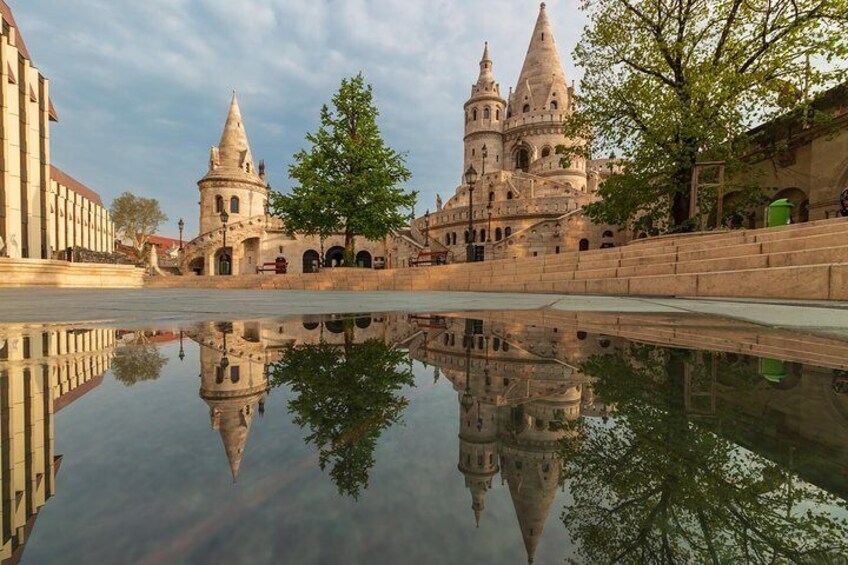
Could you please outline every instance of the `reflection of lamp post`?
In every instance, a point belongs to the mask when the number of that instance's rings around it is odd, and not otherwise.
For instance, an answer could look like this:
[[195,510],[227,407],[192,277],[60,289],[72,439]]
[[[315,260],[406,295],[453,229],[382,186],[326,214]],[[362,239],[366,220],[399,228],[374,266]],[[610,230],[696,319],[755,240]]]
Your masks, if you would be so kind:
[[[223,225],[223,249],[219,264],[219,274],[224,275],[230,275],[230,266],[229,261],[225,261],[227,254],[227,226],[229,219],[229,215],[224,209],[221,213],[220,218]],[[223,268],[226,264],[226,269]]]
[[181,362],[184,360],[185,356],[184,345],[183,346],[184,331],[180,330],[180,343],[179,358]]
[[425,225],[425,248],[428,248],[430,244],[429,242],[430,216],[430,212],[428,208],[424,215]]
[[469,189],[468,227],[467,238],[467,262],[473,262],[475,254],[473,231],[473,192],[478,176],[477,172],[472,165],[465,173],[465,179]]
[[185,224],[184,220],[181,217],[178,223],[179,234],[179,249],[182,250],[183,248],[183,235]]
[[473,332],[471,331],[470,320],[466,320],[466,330],[464,336],[464,344],[466,351],[466,365],[465,369],[466,377],[466,386],[460,402],[466,413],[470,410],[474,403],[474,399],[470,390],[471,364],[471,352],[473,345]]
[[491,237],[491,223],[492,219],[493,209],[492,201],[490,199],[487,205],[488,216],[487,237],[486,241],[490,244],[492,240]]

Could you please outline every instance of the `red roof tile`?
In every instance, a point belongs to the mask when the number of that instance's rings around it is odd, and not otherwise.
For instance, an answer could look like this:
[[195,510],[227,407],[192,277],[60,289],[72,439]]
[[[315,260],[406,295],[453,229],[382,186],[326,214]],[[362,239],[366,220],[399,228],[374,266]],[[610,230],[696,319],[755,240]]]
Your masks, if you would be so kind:
[[103,203],[100,196],[95,192],[57,168],[57,167],[51,165],[50,170],[51,179],[63,185],[98,205],[103,206]]

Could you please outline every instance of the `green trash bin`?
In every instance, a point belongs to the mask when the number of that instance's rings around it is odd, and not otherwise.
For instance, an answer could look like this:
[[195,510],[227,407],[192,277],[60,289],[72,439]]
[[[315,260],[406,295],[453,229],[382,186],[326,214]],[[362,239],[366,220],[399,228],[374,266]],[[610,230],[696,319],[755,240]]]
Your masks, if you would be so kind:
[[791,224],[791,213],[795,205],[787,199],[779,199],[772,203],[768,206],[767,223],[767,227],[777,227]]
[[766,380],[772,383],[780,383],[788,377],[785,363],[779,360],[766,358],[760,358],[760,375]]

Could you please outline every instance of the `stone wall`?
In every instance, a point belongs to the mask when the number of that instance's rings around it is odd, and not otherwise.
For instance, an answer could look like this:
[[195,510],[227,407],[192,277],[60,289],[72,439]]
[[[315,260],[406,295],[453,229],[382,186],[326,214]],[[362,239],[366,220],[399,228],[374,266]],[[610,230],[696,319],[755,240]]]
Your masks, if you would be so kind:
[[0,287],[8,288],[29,287],[96,288],[142,288],[144,280],[144,270],[133,266],[121,265],[104,265],[77,263],[54,260],[29,260],[0,258]]

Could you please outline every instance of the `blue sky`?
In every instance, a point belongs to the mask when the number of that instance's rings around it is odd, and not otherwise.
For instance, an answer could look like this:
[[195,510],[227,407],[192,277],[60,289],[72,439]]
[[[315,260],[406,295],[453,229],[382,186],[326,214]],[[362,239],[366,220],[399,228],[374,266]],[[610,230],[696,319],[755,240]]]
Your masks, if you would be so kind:
[[[408,186],[421,192],[418,212],[433,206],[436,194],[452,195],[462,172],[462,107],[476,78],[484,41],[490,41],[496,76],[505,94],[517,79],[539,9],[536,0],[158,0],[9,0],[36,66],[52,81],[52,96],[61,120],[52,127],[52,162],[102,195],[107,205],[124,190],[159,199],[171,220],[160,232],[176,236],[176,221],[184,216],[188,235],[196,234],[198,219],[197,180],[205,174],[209,148],[219,140],[232,90],[237,88],[254,156],[266,160],[271,186],[285,193],[291,185],[287,172],[293,154],[304,146],[304,135],[317,127],[320,106],[331,98],[342,78],[362,71],[374,86],[384,136],[393,148],[409,152],[409,164],[414,176]],[[579,0],[550,0],[548,8],[568,77],[580,79],[570,57],[585,22],[578,8]]]

